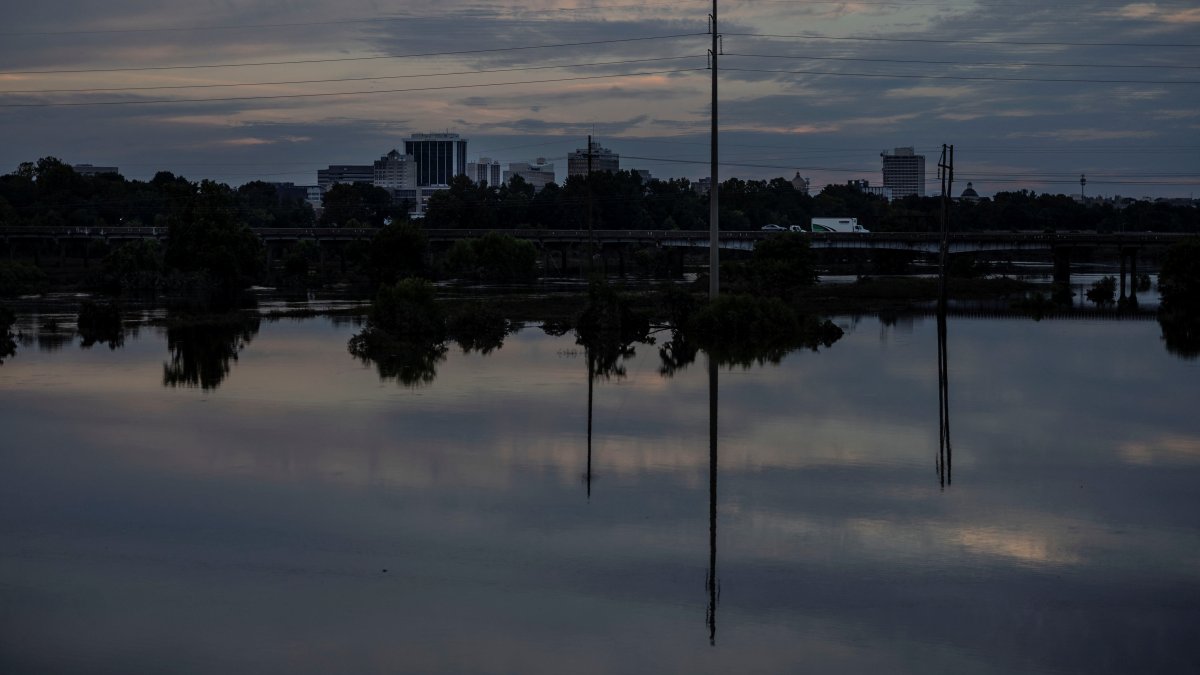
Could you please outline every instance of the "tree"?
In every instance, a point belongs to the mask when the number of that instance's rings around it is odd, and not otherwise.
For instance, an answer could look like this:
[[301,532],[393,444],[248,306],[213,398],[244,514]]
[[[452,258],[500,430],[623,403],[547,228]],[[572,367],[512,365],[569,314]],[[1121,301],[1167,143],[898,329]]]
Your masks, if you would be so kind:
[[243,289],[255,281],[261,272],[263,260],[263,245],[260,239],[236,218],[236,205],[232,191],[228,186],[205,180],[188,195],[176,197],[179,201],[169,215],[169,238],[164,260],[166,269],[197,277],[202,285],[225,291]]
[[1175,243],[1168,249],[1159,273],[1159,287],[1162,297],[1163,308],[1168,311],[1184,311],[1200,313],[1200,238],[1193,237]]
[[463,277],[489,281],[528,281],[537,277],[537,250],[531,242],[496,232],[490,232],[481,238],[461,240],[454,243],[447,255],[447,267],[453,273]]
[[426,272],[426,257],[428,249],[428,240],[423,229],[407,221],[402,221],[382,228],[375,234],[368,253],[367,272],[373,284],[378,285],[391,284],[402,278],[424,276]]
[[366,183],[343,184],[339,183],[330,187],[323,196],[323,212],[320,219],[320,225],[328,227],[344,227],[349,220],[356,220],[370,227],[382,227],[386,219],[390,217],[394,220],[404,217],[404,211],[400,205],[393,205],[391,194],[385,189]]

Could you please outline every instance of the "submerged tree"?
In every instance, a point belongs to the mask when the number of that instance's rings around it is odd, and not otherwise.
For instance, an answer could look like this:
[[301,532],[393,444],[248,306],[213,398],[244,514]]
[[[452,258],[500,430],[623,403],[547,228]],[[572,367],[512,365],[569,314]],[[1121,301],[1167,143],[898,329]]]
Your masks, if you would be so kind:
[[184,316],[171,319],[167,329],[167,341],[171,359],[163,366],[163,385],[171,387],[198,387],[206,391],[216,389],[231,372],[231,363],[238,360],[240,352],[249,344],[260,328],[260,317],[235,313],[219,316],[197,317]]
[[6,307],[0,306],[0,364],[3,364],[5,359],[15,355],[16,349],[16,345],[15,336],[11,333],[11,329],[15,321],[15,316],[13,312]]
[[1163,339],[1168,351],[1184,358],[1193,359],[1200,357],[1200,238],[1190,238],[1170,246],[1164,260],[1159,277],[1159,286],[1162,297],[1159,319]]

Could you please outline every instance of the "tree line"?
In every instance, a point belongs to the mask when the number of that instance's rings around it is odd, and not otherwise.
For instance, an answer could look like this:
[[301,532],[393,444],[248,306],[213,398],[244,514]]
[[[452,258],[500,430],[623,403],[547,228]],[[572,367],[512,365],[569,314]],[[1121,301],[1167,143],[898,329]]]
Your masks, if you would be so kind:
[[[16,171],[0,177],[0,225],[94,226],[168,226],[179,210],[206,184],[208,206],[218,207],[237,222],[250,227],[377,227],[407,219],[413,203],[395,199],[387,190],[364,183],[335,185],[324,194],[320,216],[303,199],[266,182],[254,181],[235,188],[209,181],[192,182],[164,170],[148,181],[130,180],[116,174],[84,176],[54,157],[22,164]],[[627,229],[700,230],[708,228],[708,195],[697,192],[688,179],[645,180],[635,172],[621,171],[569,177],[560,185],[551,183],[539,192],[519,177],[501,186],[479,185],[464,176],[455,177],[447,189],[433,194],[426,206],[424,228],[519,229]],[[749,180],[730,178],[720,185],[720,225],[723,230],[758,229],[767,224],[807,226],[813,217],[853,217],[873,232],[937,231],[940,227],[941,199],[936,197],[911,197],[890,201],[846,185],[828,185],[814,196],[797,191],[787,179]],[[1137,201],[1124,205],[1078,202],[1069,197],[1017,189],[975,202],[957,200],[950,205],[950,224],[953,231],[1023,230],[1200,232],[1200,208],[1157,201]]]

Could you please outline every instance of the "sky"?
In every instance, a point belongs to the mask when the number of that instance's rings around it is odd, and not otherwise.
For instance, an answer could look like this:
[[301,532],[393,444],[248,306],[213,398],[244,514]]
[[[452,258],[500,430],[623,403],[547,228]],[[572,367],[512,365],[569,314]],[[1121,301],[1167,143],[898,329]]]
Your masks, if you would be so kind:
[[[454,131],[469,139],[468,158],[489,157],[504,163],[546,158],[564,179],[568,152],[585,146],[588,133],[621,156],[621,168],[648,169],[656,178],[708,176],[711,87],[709,1],[529,0],[517,4],[483,0],[190,0],[46,0],[35,3],[6,3],[0,37],[0,173],[47,155],[72,163],[115,165],[128,178],[147,179],[160,170],[235,184],[258,180],[316,184],[316,170],[330,164],[370,164],[414,133]],[[955,194],[970,181],[983,196],[1009,190],[1077,194],[1084,174],[1087,196],[1197,197],[1200,188],[1200,7],[1187,0],[1161,2],[992,0],[846,1],[724,0],[718,5],[721,179],[807,176],[815,188],[862,178],[881,185],[880,152],[910,145],[926,157],[926,194],[939,191],[936,165],[943,143],[955,146]]]

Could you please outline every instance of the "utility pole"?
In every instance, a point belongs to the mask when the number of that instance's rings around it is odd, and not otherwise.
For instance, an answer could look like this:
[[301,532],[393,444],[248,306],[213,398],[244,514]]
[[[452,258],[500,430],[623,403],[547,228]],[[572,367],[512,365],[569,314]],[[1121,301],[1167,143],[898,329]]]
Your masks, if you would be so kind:
[[593,220],[594,216],[593,201],[593,186],[592,182],[593,168],[593,137],[589,134],[587,138],[587,203],[588,245],[588,269],[590,274],[595,254],[595,244],[593,232]]
[[1081,174],[1080,180],[1081,190],[1081,202],[1086,203],[1086,199],[1085,188],[1087,182],[1085,174]]
[[945,311],[947,291],[948,235],[948,209],[953,180],[954,146],[943,144],[942,152],[938,166],[941,183],[941,211],[940,236],[939,287],[939,311]]
[[715,300],[719,294],[719,222],[718,137],[718,59],[720,36],[718,29],[718,1],[714,0],[711,16],[712,47],[710,51],[710,58],[712,74],[711,117],[711,156],[710,179],[710,259],[709,263],[710,279],[709,292],[710,300]]

